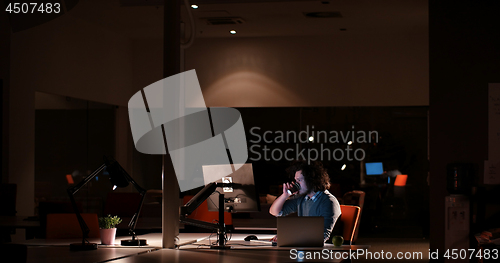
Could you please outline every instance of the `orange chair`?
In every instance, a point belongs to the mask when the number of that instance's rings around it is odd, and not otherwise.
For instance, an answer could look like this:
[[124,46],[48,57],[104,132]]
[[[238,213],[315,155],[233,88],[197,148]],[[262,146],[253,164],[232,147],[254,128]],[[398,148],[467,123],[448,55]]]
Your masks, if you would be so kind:
[[406,184],[408,175],[398,175],[397,174],[396,179],[394,183],[394,186],[405,186]]
[[348,241],[351,245],[355,242],[357,237],[356,232],[357,227],[358,229],[360,211],[360,207],[356,206],[346,205],[340,205],[342,216],[341,214],[340,220],[342,221],[343,225],[343,235],[344,241]]
[[[62,214],[47,214],[46,238],[49,239],[80,238],[82,237],[82,233],[76,214],[66,213]],[[100,235],[97,214],[93,213],[82,213],[81,215],[88,227],[90,231],[88,237],[91,238],[100,238]]]
[[352,240],[356,240],[358,235],[360,222],[363,210],[364,205],[365,193],[364,191],[356,190],[348,192],[343,196],[343,202],[342,204],[346,205],[350,205],[359,206],[360,208],[359,214],[359,218],[355,231],[354,239]]
[[[212,223],[213,223],[218,220],[219,217],[218,212],[213,211],[209,211],[208,208],[207,200],[205,200],[201,205],[188,216],[188,218],[207,222]],[[224,212],[224,221],[226,225],[227,226],[231,226],[233,225],[231,213],[227,212]],[[183,204],[185,204],[194,196],[184,196],[183,199]]]

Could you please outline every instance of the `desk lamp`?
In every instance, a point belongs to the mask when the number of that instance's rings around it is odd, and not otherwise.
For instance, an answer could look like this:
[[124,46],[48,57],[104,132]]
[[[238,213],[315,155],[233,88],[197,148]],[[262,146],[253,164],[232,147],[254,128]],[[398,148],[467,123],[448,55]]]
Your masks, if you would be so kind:
[[74,196],[79,190],[89,182],[104,169],[108,170],[110,180],[113,185],[113,191],[118,187],[126,187],[131,183],[142,196],[139,206],[136,212],[133,216],[128,226],[129,228],[129,234],[132,235],[132,239],[126,240],[122,240],[121,243],[124,246],[140,246],[147,245],[147,241],[144,239],[137,239],[135,233],[135,229],[137,222],[144,200],[146,191],[137,184],[132,178],[119,164],[115,159],[104,157],[104,162],[102,165],[76,185],[67,189],[68,194],[82,231],[82,243],[74,243],[70,244],[70,250],[92,250],[97,249],[97,244],[88,242],[87,239],[90,231],[87,225],[83,219],[78,209],[78,207],[75,201]]

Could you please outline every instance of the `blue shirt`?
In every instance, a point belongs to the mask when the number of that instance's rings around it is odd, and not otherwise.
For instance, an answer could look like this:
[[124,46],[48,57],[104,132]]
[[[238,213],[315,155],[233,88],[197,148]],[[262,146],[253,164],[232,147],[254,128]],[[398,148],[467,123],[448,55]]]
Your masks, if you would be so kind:
[[335,224],[341,213],[340,205],[337,199],[327,190],[316,192],[313,197],[309,198],[309,196],[305,195],[296,196],[286,200],[278,216],[285,216],[292,213],[296,213],[300,216],[320,216],[324,217],[324,241],[326,242],[329,238]]

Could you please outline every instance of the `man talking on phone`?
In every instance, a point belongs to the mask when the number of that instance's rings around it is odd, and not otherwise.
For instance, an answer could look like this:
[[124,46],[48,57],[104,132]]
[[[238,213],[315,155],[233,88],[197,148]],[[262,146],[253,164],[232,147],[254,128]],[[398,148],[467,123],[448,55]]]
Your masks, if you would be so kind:
[[[285,216],[295,212],[300,216],[320,216],[324,217],[324,242],[328,241],[333,230],[334,226],[341,214],[341,210],[338,200],[327,190],[330,186],[329,176],[323,166],[321,162],[313,162],[309,163],[305,161],[297,161],[290,166],[286,171],[293,177],[295,182],[300,186],[298,191],[291,192],[287,190],[296,190],[291,183],[283,183],[283,194],[278,197],[271,206],[269,212],[276,217]],[[271,241],[277,242],[276,235]]]

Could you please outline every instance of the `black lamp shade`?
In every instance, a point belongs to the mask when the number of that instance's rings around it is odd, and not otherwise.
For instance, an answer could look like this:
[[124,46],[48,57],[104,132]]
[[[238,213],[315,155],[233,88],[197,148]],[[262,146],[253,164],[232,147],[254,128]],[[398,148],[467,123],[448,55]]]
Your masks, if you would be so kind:
[[111,183],[116,186],[119,187],[125,187],[129,185],[129,181],[127,179],[125,175],[126,172],[124,170],[114,159],[104,157],[104,161],[106,166],[106,170],[109,174]]

